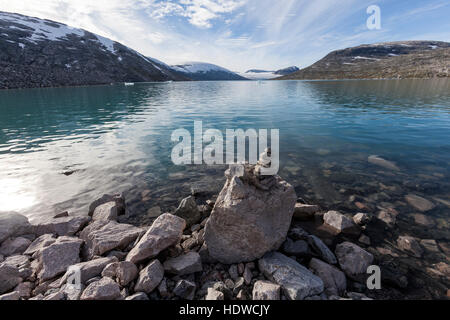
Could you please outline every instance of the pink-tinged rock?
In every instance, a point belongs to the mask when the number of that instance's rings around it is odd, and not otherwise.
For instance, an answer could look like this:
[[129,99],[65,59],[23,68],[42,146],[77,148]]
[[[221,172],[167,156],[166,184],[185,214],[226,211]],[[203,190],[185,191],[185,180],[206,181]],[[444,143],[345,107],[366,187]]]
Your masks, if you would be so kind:
[[139,271],[135,264],[131,262],[127,261],[121,261],[123,262],[118,262],[116,269],[116,274],[117,280],[122,287],[126,286],[138,276]]
[[134,263],[138,263],[147,259],[155,257],[163,250],[179,243],[184,229],[186,227],[186,223],[184,219],[168,213],[165,213],[157,218],[149,229],[135,246],[129,253],[126,258],[126,260]]
[[80,260],[80,248],[83,243],[83,240],[72,237],[59,237],[57,241],[49,246],[42,249],[38,255],[38,267],[37,265],[38,276],[41,281],[49,280],[65,272],[68,267],[79,262]]
[[33,255],[37,252],[50,245],[56,242],[56,238],[54,238],[52,234],[45,234],[35,239],[29,246],[23,254],[32,256]]
[[164,262],[164,269],[169,273],[179,275],[184,275],[202,271],[202,264],[200,255],[196,252],[189,252],[189,253],[173,258],[169,259]]
[[80,233],[80,238],[85,240],[90,257],[97,255],[100,256],[109,251],[116,249],[125,249],[131,242],[135,241],[142,231],[142,229],[126,224],[122,224],[112,221],[99,220],[93,222]]
[[118,217],[120,209],[114,201],[111,201],[98,206],[97,207],[94,211],[93,215],[92,216],[92,220],[96,221],[97,220],[112,220],[116,221]]
[[144,292],[148,294],[152,292],[156,288],[158,287],[164,276],[164,269],[159,260],[155,260],[150,262],[148,266],[141,270],[137,281],[134,290],[137,292]]
[[110,278],[107,277],[91,283],[83,292],[79,300],[115,300],[121,297],[121,293],[119,284],[118,284]]
[[104,194],[104,195],[96,200],[90,204],[89,209],[88,215],[91,216],[93,215],[96,208],[101,205],[110,202],[115,202],[118,208],[118,215],[122,215],[125,214],[126,208],[125,200],[122,194]]
[[39,235],[50,234],[54,234],[60,236],[72,236],[82,229],[82,228],[88,224],[91,218],[86,216],[68,216],[70,217],[53,218],[44,220],[34,224],[32,224],[32,229],[34,234]]
[[20,214],[13,212],[0,212],[0,243],[7,239],[7,238],[21,235],[29,233],[30,229],[30,225],[27,218]]

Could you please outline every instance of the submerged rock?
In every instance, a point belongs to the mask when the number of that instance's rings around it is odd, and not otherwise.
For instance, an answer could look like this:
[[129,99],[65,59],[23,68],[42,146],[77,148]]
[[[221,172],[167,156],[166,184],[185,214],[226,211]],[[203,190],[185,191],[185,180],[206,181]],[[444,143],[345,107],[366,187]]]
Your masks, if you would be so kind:
[[258,262],[259,269],[270,280],[280,285],[285,295],[292,300],[302,300],[307,297],[321,294],[324,289],[324,284],[322,280],[306,268],[298,263],[294,260],[289,258],[278,252],[272,252],[267,254],[261,259]]
[[418,210],[422,212],[425,212],[433,209],[435,206],[433,203],[426,199],[416,195],[412,194],[409,194],[405,196],[405,200],[413,207]]
[[168,213],[165,213],[157,218],[147,232],[142,237],[140,240],[129,253],[125,260],[135,263],[157,256],[161,251],[180,242],[183,231],[186,227],[186,223],[184,219]]
[[240,171],[231,166],[226,172],[227,180],[215,203],[213,210],[205,228],[205,242],[211,257],[223,263],[228,264],[251,261],[262,257],[266,252],[278,249],[285,240],[292,218],[295,203],[297,198],[293,187],[278,176],[270,176],[261,180],[253,171],[255,167],[245,166],[245,175],[240,177],[236,175]]
[[384,168],[396,171],[400,171],[400,169],[395,163],[384,159],[380,157],[375,155],[372,155],[368,157],[368,162],[372,164],[380,166]]
[[363,274],[367,272],[367,268],[372,264],[374,258],[373,255],[355,244],[348,242],[344,242],[336,246],[336,250],[335,252],[341,268],[345,273],[346,275],[351,277]]
[[409,253],[416,257],[420,258],[423,254],[423,250],[420,245],[418,241],[414,238],[409,236],[399,236],[397,240],[397,245],[400,249]]

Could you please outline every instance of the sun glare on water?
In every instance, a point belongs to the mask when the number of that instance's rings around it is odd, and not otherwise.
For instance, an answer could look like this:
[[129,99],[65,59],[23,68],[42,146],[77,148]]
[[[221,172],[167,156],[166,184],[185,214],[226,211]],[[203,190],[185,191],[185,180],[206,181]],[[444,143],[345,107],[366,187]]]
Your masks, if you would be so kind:
[[19,179],[12,178],[0,179],[0,211],[20,211],[29,208],[37,203],[36,194],[28,187]]

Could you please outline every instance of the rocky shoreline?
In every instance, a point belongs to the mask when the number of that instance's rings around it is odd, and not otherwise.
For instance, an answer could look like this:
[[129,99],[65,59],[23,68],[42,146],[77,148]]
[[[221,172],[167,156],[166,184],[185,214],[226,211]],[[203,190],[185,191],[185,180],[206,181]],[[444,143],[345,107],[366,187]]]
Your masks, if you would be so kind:
[[[385,228],[395,219],[395,212],[373,215],[367,211],[351,215],[335,211],[322,210],[318,205],[307,204],[295,194],[293,187],[279,176],[261,177],[258,173],[258,166],[245,166],[244,172],[239,172],[240,167],[231,166],[226,172],[227,181],[218,196],[199,204],[194,196],[185,197],[174,212],[159,215],[149,227],[140,227],[120,222],[128,215],[124,197],[119,194],[105,195],[91,203],[87,216],[70,216],[66,211],[50,219],[30,224],[27,218],[17,213],[0,214],[0,300],[272,300],[333,300],[447,298],[450,273],[448,247],[433,240],[419,240],[409,235],[399,236],[393,244],[399,251],[381,255],[377,248],[371,247],[371,239],[381,225]],[[427,276],[414,274],[405,265],[414,263],[429,251],[444,255],[447,260],[426,268]],[[382,289],[371,290],[366,287],[367,269],[372,264],[381,268]],[[436,296],[427,295],[414,289],[426,282],[431,273]],[[406,200],[425,210],[431,205],[419,197],[412,195]]]

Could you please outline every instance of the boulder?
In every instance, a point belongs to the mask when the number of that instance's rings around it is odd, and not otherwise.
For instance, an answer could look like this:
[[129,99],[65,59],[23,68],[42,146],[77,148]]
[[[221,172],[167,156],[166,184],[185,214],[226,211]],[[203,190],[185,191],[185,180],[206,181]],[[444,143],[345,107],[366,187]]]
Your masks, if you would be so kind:
[[190,196],[182,200],[179,206],[173,214],[182,218],[186,221],[186,227],[190,227],[195,224],[198,223],[201,218],[201,214],[199,210],[198,209],[194,196]]
[[128,224],[121,224],[114,221],[99,220],[93,222],[80,233],[80,238],[85,240],[87,249],[90,257],[97,255],[101,256],[105,253],[114,249],[124,249],[132,242],[136,240],[143,230]]
[[340,213],[336,211],[329,211],[324,214],[323,218],[325,224],[330,226],[339,232],[345,233],[355,231],[356,227],[356,226],[352,219],[351,219]]
[[159,260],[154,260],[148,264],[148,266],[141,270],[137,281],[134,290],[137,292],[141,291],[147,293],[147,294],[151,293],[154,289],[158,287],[164,276],[164,269]]
[[155,257],[163,250],[180,242],[183,231],[186,227],[186,223],[184,219],[168,213],[165,213],[157,218],[147,232],[144,234],[140,240],[129,253],[126,258],[126,260],[134,263],[138,263],[144,260]]
[[314,218],[315,213],[320,211],[320,207],[316,205],[312,205],[299,203],[296,203],[294,209],[294,216],[293,214],[294,219],[301,220],[308,220]]
[[72,236],[82,229],[85,226],[89,223],[91,217],[81,216],[68,216],[70,217],[52,218],[43,220],[36,223],[31,226],[33,233],[39,236],[46,234],[55,234],[59,236]]
[[345,273],[345,274],[350,277],[367,273],[367,268],[371,265],[374,259],[373,255],[355,244],[348,242],[344,242],[336,246],[335,252],[341,268]]
[[35,239],[28,247],[23,254],[32,256],[33,255],[37,252],[48,246],[52,244],[56,241],[56,237],[55,239],[52,234],[45,234]]
[[120,207],[118,206],[117,205],[115,201],[111,201],[100,205],[96,207],[92,216],[92,220],[96,221],[97,220],[112,220],[116,221],[119,215]]
[[196,252],[189,252],[189,253],[173,258],[169,259],[164,262],[164,270],[169,273],[179,275],[184,275],[202,271],[202,264],[200,255]]
[[290,226],[297,197],[293,187],[278,176],[269,176],[262,178],[256,175],[252,166],[245,166],[244,175],[240,177],[236,175],[240,170],[230,168],[226,172],[227,180],[215,203],[213,210],[205,228],[205,240],[210,256],[222,263],[227,264],[252,261],[258,259],[268,252],[279,248],[285,240]]
[[1,243],[8,238],[13,236],[17,236],[29,233],[30,229],[30,225],[27,218],[20,214],[13,212],[0,212],[0,243]]
[[347,287],[347,283],[345,274],[337,268],[318,259],[312,258],[309,264],[309,269],[313,271],[313,273],[320,277],[324,283],[325,293],[329,296],[341,296],[345,291]]
[[414,238],[410,236],[399,236],[397,240],[397,245],[400,249],[409,253],[416,257],[420,258],[423,254],[423,250],[418,241]]
[[413,207],[418,210],[422,212],[425,212],[433,209],[435,206],[433,203],[426,199],[422,197],[413,194],[409,194],[405,196],[405,200]]
[[16,255],[6,258],[6,260],[1,264],[8,265],[14,268],[18,271],[18,275],[23,279],[25,279],[29,278],[32,274],[32,272],[30,260],[28,256],[22,255]]
[[37,269],[39,278],[43,281],[51,279],[65,272],[68,267],[79,262],[80,260],[79,254],[81,245],[83,244],[83,240],[73,237],[59,237],[57,241],[49,246],[42,249],[38,255],[38,264]]
[[324,284],[322,280],[306,268],[294,260],[278,252],[270,252],[258,261],[259,269],[265,276],[267,279],[280,285],[286,297],[287,297],[291,300],[302,300],[307,297],[321,294],[324,289]]
[[317,237],[313,235],[308,235],[308,243],[316,254],[323,260],[331,264],[336,264],[337,262],[336,258],[332,251],[324,244],[322,240]]
[[14,288],[20,283],[22,282],[22,278],[20,276],[19,268],[3,263],[1,264],[0,265],[0,294],[2,294],[9,291]]
[[120,286],[110,278],[106,277],[92,283],[88,285],[81,295],[80,300],[114,300],[118,299],[121,295]]
[[88,215],[91,216],[93,215],[96,208],[101,205],[110,202],[115,202],[118,210],[118,215],[124,215],[126,210],[126,207],[125,200],[122,194],[104,194],[104,195],[96,200],[90,204],[89,209]]
[[173,291],[174,294],[179,297],[186,300],[193,300],[195,296],[196,284],[193,282],[186,280],[179,280],[176,285]]
[[32,242],[28,239],[22,237],[19,237],[15,238],[9,238],[7,239],[1,244],[0,249],[0,254],[4,255],[5,256],[9,256],[17,254],[22,254],[28,247],[31,243]]
[[27,298],[27,299],[31,297],[31,292],[34,287],[34,284],[31,282],[21,282],[23,283],[19,283],[13,290],[19,292],[20,297],[23,298]]
[[280,300],[280,289],[281,289],[280,285],[272,283],[268,281],[258,280],[260,281],[256,281],[253,288],[252,295],[253,300]]

